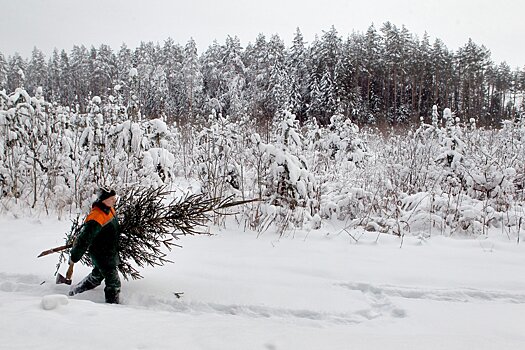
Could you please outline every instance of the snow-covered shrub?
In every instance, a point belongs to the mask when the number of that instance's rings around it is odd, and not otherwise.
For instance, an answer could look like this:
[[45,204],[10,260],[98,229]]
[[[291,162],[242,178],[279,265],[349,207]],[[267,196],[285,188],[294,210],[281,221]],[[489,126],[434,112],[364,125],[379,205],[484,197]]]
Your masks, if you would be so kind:
[[254,225],[260,228],[266,227],[265,223],[275,222],[282,233],[287,227],[302,227],[305,222],[318,222],[317,218],[319,207],[319,187],[315,176],[309,171],[305,157],[301,156],[303,145],[297,127],[294,114],[287,113],[282,121],[278,125],[274,143],[264,143],[258,134],[252,135],[254,154],[258,159],[252,163],[259,163],[257,174],[255,178],[258,183],[254,185],[259,188],[259,193],[267,204],[258,208],[260,214],[256,215],[257,220]]
[[524,220],[525,129],[521,117],[504,123],[501,129],[486,130],[475,127],[475,122],[461,123],[448,108],[444,110],[444,123],[440,121],[437,105],[433,109],[430,123],[423,121],[417,130],[384,135],[376,130],[361,130],[348,119],[335,114],[326,128],[311,119],[301,128],[293,113],[279,114],[264,139],[254,132],[256,125],[247,115],[238,115],[233,118],[214,113],[207,119],[198,115],[189,123],[181,128],[174,124],[168,124],[165,117],[141,120],[129,114],[129,103],[119,89],[114,88],[115,97],[92,98],[85,113],[80,113],[78,108],[61,107],[44,101],[42,88],[31,97],[21,88],[10,94],[0,91],[0,184],[2,202],[15,201],[22,205],[58,211],[59,215],[89,206],[93,190],[102,184],[122,188],[127,184],[158,186],[174,183],[179,175],[200,180],[200,190],[214,197],[234,195],[239,200],[258,198],[262,199],[236,209],[238,221],[261,231],[274,224],[282,234],[286,228],[319,227],[323,220],[344,220],[355,226],[400,235],[467,234],[472,235],[483,234],[496,227],[509,235],[518,233]]
[[167,150],[162,148],[151,148],[143,153],[142,164],[141,170],[138,172],[142,175],[142,179],[141,183],[147,185],[157,187],[161,186],[170,181],[174,176],[175,156]]
[[[1,183],[3,196],[16,199],[33,206],[38,204],[46,209],[55,209],[59,211],[89,206],[94,188],[101,185],[119,186],[124,183],[171,181],[177,168],[172,153],[175,148],[174,132],[161,121],[151,121],[140,123],[132,123],[122,107],[116,105],[115,101],[104,101],[96,96],[90,101],[86,114],[79,114],[72,109],[56,106],[44,101],[41,89],[37,89],[35,97],[31,97],[21,89],[17,89],[14,93],[6,97],[0,113],[0,165]],[[121,112],[120,117],[127,119],[119,124],[111,114],[116,108]],[[162,146],[160,150],[148,152],[148,159],[144,161],[144,152],[158,145]]]
[[462,128],[455,125],[455,119],[450,109],[447,107],[444,111],[443,119],[445,120],[446,128],[445,133],[441,132],[439,142],[440,146],[439,153],[434,161],[446,167],[450,168],[450,170],[458,175],[461,175],[461,163],[463,159],[463,152],[465,148],[465,144],[462,139]]
[[320,144],[322,149],[327,153],[328,153],[331,160],[337,162],[351,162],[357,166],[363,163],[365,159],[369,156],[366,144],[363,140],[359,138],[359,127],[350,120],[341,115],[335,115],[330,118],[330,124],[324,132],[323,142]]
[[373,194],[360,188],[355,188],[344,186],[333,187],[326,184],[322,188],[321,203],[320,214],[322,218],[336,218],[340,220],[353,220],[357,218],[361,218],[365,216],[373,197]]
[[[362,214],[355,216],[355,208],[346,218],[371,230],[401,234],[431,234],[436,231],[445,234],[485,234],[490,227],[505,227],[509,230],[516,229],[519,214],[503,215],[518,207],[519,193],[516,184],[522,157],[517,157],[522,147],[504,129],[487,131],[475,128],[473,122],[463,126],[448,108],[444,110],[445,127],[441,127],[438,119],[437,107],[433,107],[432,124],[422,123],[416,131],[384,138],[378,143],[367,141],[374,157],[366,165],[375,168],[375,175],[367,177],[374,194],[371,200],[365,198],[360,201]],[[355,187],[362,175],[353,171],[348,187]],[[339,194],[344,193],[344,188],[333,191]],[[328,202],[323,195],[322,207]],[[334,210],[333,204],[327,208]]]

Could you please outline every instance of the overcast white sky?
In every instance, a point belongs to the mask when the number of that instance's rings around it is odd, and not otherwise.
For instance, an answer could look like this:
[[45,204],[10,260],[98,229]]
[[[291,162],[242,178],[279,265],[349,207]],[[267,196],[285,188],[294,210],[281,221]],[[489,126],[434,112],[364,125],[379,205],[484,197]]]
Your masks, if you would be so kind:
[[54,48],[70,50],[75,45],[97,46],[104,42],[117,50],[124,41],[132,49],[142,41],[152,41],[162,43],[170,36],[178,43],[185,44],[191,36],[196,40],[200,53],[216,39],[222,44],[227,35],[238,36],[244,46],[255,39],[258,33],[263,33],[268,37],[277,32],[289,47],[296,27],[300,28],[306,40],[310,43],[316,34],[320,35],[334,24],[340,35],[345,37],[353,31],[364,32],[373,22],[378,30],[384,22],[389,21],[399,27],[404,24],[411,32],[421,37],[426,30],[433,41],[437,37],[442,39],[449,49],[456,49],[466,43],[469,37],[490,49],[495,62],[507,61],[513,68],[525,66],[525,0],[362,0],[358,1],[332,0],[269,0],[253,1],[243,0],[221,1],[188,0],[182,1],[152,0],[0,0],[0,50],[6,57],[17,52],[28,58],[34,46],[40,48],[48,57]]

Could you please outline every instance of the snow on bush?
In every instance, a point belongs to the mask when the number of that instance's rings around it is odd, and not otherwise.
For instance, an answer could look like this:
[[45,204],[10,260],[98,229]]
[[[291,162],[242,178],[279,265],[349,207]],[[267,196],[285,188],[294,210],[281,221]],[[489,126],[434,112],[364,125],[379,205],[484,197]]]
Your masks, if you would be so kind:
[[257,221],[255,226],[266,227],[265,223],[276,223],[281,233],[289,227],[302,227],[304,223],[310,221],[315,218],[314,222],[318,222],[317,216],[319,209],[319,187],[317,179],[309,169],[306,158],[302,155],[304,148],[302,138],[298,132],[298,125],[293,114],[286,113],[283,119],[277,123],[277,131],[274,143],[264,143],[258,134],[252,135],[251,139],[254,150],[253,154],[255,158],[252,162],[259,165],[256,177],[260,195],[269,206],[258,207],[262,215],[256,215]]
[[175,157],[168,150],[160,148],[150,148],[148,151],[144,152],[142,162],[142,167],[141,171],[144,179],[143,183],[148,183],[149,185],[160,186],[167,182],[174,177],[174,173]]
[[117,97],[104,100],[95,96],[88,102],[86,113],[79,113],[77,108],[66,108],[45,101],[40,88],[33,97],[20,88],[9,94],[0,90],[0,198],[6,209],[10,201],[37,209],[56,211],[61,215],[89,207],[93,190],[102,184],[122,188],[132,183],[159,186],[176,182],[179,175],[200,181],[200,191],[215,197],[233,196],[241,200],[259,197],[260,201],[239,208],[238,218],[259,232],[275,225],[280,233],[295,227],[319,228],[325,220],[345,220],[351,225],[398,235],[480,235],[495,227],[510,236],[519,234],[523,224],[525,201],[525,119],[521,113],[513,121],[505,121],[500,129],[487,130],[476,127],[474,120],[464,124],[447,108],[440,119],[437,105],[427,121],[423,117],[418,129],[384,135],[373,129],[361,130],[346,117],[335,114],[325,127],[311,119],[301,126],[292,113],[279,113],[263,138],[256,131],[256,125],[249,115],[230,117],[213,112],[208,118],[198,116],[182,127],[167,122],[167,117],[143,120],[131,94],[128,102],[116,89]]

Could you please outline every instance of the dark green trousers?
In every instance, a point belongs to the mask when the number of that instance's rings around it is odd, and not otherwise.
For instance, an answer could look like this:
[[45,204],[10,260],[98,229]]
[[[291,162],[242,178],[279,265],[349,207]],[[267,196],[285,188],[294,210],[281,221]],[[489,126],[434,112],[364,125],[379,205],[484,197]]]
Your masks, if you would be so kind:
[[78,285],[74,287],[70,293],[70,295],[74,295],[94,288],[98,286],[105,280],[105,286],[104,290],[105,294],[105,301],[108,303],[119,303],[119,296],[121,284],[116,266],[115,268],[99,269],[98,267],[94,267],[91,273],[82,280]]

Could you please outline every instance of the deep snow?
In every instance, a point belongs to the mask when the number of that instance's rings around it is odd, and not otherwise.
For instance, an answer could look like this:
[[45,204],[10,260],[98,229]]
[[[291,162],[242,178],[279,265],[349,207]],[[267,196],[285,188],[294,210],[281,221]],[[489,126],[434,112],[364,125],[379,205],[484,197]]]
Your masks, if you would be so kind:
[[[179,242],[185,247],[169,253],[173,264],[142,270],[143,280],[123,281],[121,305],[105,305],[102,287],[70,298],[66,297],[68,286],[53,284],[57,254],[36,259],[40,251],[61,244],[70,222],[47,218],[35,219],[4,217],[0,221],[0,349],[274,349],[506,349],[525,349],[525,247],[501,234],[492,231],[490,237],[476,238],[434,236],[427,240],[411,237],[401,238],[373,233],[353,232],[354,237],[360,237],[357,243],[336,224],[326,224],[318,231],[291,233],[282,238],[269,231],[258,237],[254,232],[244,232],[231,223],[221,230],[212,226],[213,236],[186,236]],[[76,283],[90,271],[77,263],[73,277]],[[174,293],[185,293],[179,300]]]

